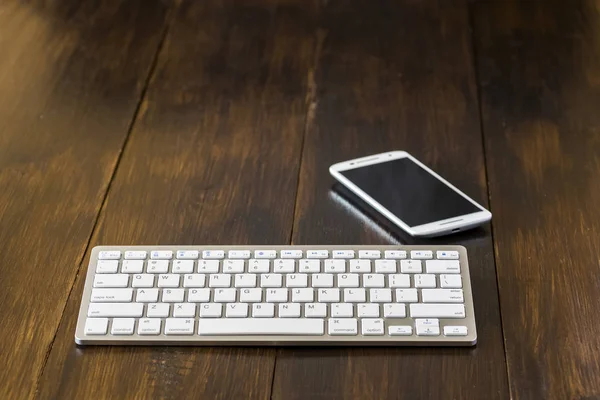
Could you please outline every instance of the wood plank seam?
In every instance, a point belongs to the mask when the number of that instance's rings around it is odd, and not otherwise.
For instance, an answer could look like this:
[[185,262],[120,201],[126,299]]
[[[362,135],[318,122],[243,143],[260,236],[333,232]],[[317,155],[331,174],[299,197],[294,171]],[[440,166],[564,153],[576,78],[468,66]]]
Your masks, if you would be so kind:
[[86,246],[80,258],[78,270],[72,281],[70,290],[62,310],[61,316],[55,330],[54,335],[47,349],[40,372],[36,380],[34,394],[38,397],[40,379],[45,370],[47,362],[51,352],[68,303],[68,299],[72,297],[75,285],[85,261],[85,257],[88,252],[92,239],[95,233],[101,216],[106,206],[108,195],[122,159],[125,153],[130,136],[137,121],[141,107],[146,96],[147,90],[155,72],[160,53],[161,53],[172,19],[179,4],[178,3],[169,10],[165,25],[161,33],[161,37],[154,55],[140,94],[139,99],[135,108],[118,156],[103,196],[101,204],[89,234]]
[[[486,152],[486,140],[484,130],[481,90],[479,68],[479,64],[477,60],[477,48],[474,35],[475,29],[473,8],[477,5],[470,2],[467,6],[470,33],[469,35],[472,57],[472,64],[474,76],[476,92],[476,99],[480,132],[485,178],[485,183],[487,194],[488,207],[493,216],[493,211],[489,181],[488,168],[488,160]],[[506,343],[506,339],[504,331],[503,315],[500,297],[500,290],[498,290],[498,304],[500,319],[500,331],[502,335],[502,339],[504,359],[504,365],[506,372],[506,378],[509,391],[511,385],[508,367]],[[493,259],[495,275],[496,287],[499,288],[499,282],[496,268],[498,255],[494,235],[493,220],[490,220],[490,233],[493,249]]]
[[292,244],[294,229],[297,217],[299,192],[305,142],[306,137],[312,126],[313,125],[318,105],[317,96],[317,89],[316,76],[323,46],[326,36],[326,32],[319,27],[316,32],[316,43],[312,67],[307,72],[306,113],[304,127],[300,149],[298,173],[297,176],[297,184],[296,195],[294,205],[294,213],[288,243]]

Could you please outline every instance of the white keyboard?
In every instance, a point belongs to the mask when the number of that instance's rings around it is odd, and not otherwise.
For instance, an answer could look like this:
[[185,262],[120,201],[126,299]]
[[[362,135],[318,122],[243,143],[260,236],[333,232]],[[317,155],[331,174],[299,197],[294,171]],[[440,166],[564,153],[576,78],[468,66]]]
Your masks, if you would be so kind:
[[460,246],[197,246],[99,246],[92,250],[75,336],[76,344],[136,345],[410,345],[470,346],[476,344],[476,330],[466,249]]

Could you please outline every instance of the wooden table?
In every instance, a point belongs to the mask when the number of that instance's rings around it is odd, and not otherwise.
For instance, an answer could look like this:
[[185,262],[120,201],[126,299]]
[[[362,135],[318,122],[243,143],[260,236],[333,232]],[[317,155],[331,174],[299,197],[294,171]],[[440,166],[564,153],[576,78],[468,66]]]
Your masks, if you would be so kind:
[[[337,399],[431,398],[436,399],[600,399],[600,5],[599,1],[533,2],[323,0],[85,1],[70,0],[4,1],[0,3],[0,260],[0,398]],[[101,347],[77,348],[73,338],[89,251],[96,244],[389,244],[404,242],[397,233],[375,223],[335,195],[327,169],[333,162],[392,149],[407,150],[490,209],[493,226],[432,242],[466,245],[469,251],[479,342],[475,348],[247,348]]]

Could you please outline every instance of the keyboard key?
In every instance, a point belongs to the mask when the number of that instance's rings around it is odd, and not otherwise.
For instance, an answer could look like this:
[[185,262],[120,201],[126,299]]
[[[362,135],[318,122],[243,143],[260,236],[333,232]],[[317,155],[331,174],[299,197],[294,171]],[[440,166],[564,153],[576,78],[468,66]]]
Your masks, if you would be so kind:
[[355,251],[353,250],[333,250],[332,253],[332,257],[335,259],[350,259],[355,257]]
[[383,304],[384,316],[386,318],[405,318],[406,316],[406,308],[404,304],[392,303],[388,304]]
[[306,253],[306,257],[310,259],[312,258],[312,259],[316,258],[321,259],[328,258],[329,254],[329,250],[307,250]]
[[236,301],[236,289],[224,288],[223,289],[219,288],[214,290],[214,296],[213,301],[219,303],[231,303]]
[[131,302],[133,297],[133,289],[122,289],[112,288],[108,289],[102,288],[93,288],[91,295],[91,302]]
[[272,259],[277,257],[277,252],[274,250],[256,250],[254,253],[254,257],[258,259]]
[[249,260],[248,268],[248,272],[253,273],[269,273],[270,271],[270,260],[264,259],[251,259],[253,260]]
[[257,275],[255,274],[239,274],[235,275],[235,281],[234,286],[237,288],[252,288],[256,287],[257,281]]
[[144,262],[143,260],[125,260],[122,262],[121,271],[123,273],[141,273],[143,272]]
[[321,264],[320,260],[315,260],[301,259],[303,260],[299,260],[299,272],[306,273],[319,273]]
[[303,288],[308,286],[308,275],[306,274],[290,274],[286,275],[286,286],[290,288]]
[[347,303],[338,303],[334,304],[331,304],[331,314],[330,312],[331,317],[336,318],[354,317],[354,309],[353,304]]
[[147,266],[147,273],[157,274],[162,273],[168,273],[169,267],[169,261],[167,260],[149,260]]
[[440,287],[445,288],[462,288],[462,277],[459,275],[440,275]]
[[389,250],[384,252],[384,257],[387,259],[404,259],[408,256],[407,255],[406,251],[396,250]]
[[390,289],[391,288],[409,288],[410,286],[410,275],[406,274],[394,274],[388,276],[388,281]]
[[181,250],[177,251],[177,259],[182,260],[195,260],[199,258],[199,251],[195,250]]
[[334,275],[330,274],[326,274],[324,273],[322,274],[313,274],[312,277],[312,286],[315,288],[324,288],[333,287],[333,279]]
[[158,276],[158,287],[161,288],[175,288],[179,287],[180,279],[180,275],[178,274],[164,274]]
[[240,302],[248,303],[252,303],[261,302],[262,300],[262,289],[244,289],[240,290]]
[[376,260],[375,263],[375,272],[378,273],[396,273],[397,271],[396,261],[394,260]]
[[227,288],[231,286],[231,275],[227,274],[211,274],[209,278],[209,287],[214,288]]
[[409,288],[411,289],[396,289],[396,302],[402,303],[406,303],[417,302],[418,298],[417,289]]
[[132,281],[132,287],[135,288],[152,288],[154,285],[154,275],[152,274],[137,274],[133,276]]
[[309,304],[305,304],[305,317],[308,318],[325,318],[327,315],[327,305],[323,303],[311,303]]
[[301,315],[301,308],[300,304],[296,303],[287,303],[283,304],[279,304],[279,312],[278,316],[281,318],[299,318]]
[[412,318],[465,318],[465,308],[463,304],[410,304],[410,313]]
[[324,272],[327,273],[342,273],[346,272],[346,261],[344,260],[331,259],[329,260],[325,260],[324,263]]
[[366,318],[361,320],[361,328],[362,335],[368,336],[369,335],[384,335],[385,331],[384,330],[384,324],[383,319],[372,319]]
[[111,333],[113,335],[132,335],[134,332],[135,318],[115,318],[112,320]]
[[277,288],[282,287],[282,275],[280,274],[262,274],[261,277],[261,282],[260,280],[261,287],[268,288]]
[[318,302],[327,302],[325,303],[339,302],[340,300],[340,290],[338,289],[334,289],[328,288],[330,289],[319,289],[318,292]]
[[100,274],[103,273],[116,273],[118,269],[119,261],[115,260],[100,260],[97,262],[96,269],[96,273]]
[[138,335],[159,335],[161,332],[161,320],[156,318],[147,318],[143,319],[140,319],[138,323],[138,329],[137,331]]
[[198,263],[198,268],[197,272],[200,273],[218,273],[219,271],[220,265],[220,261],[218,260],[200,260]]
[[460,262],[457,260],[426,260],[426,273],[451,274],[460,274]]
[[283,258],[296,258],[294,259],[302,258],[303,256],[303,251],[301,250],[282,250],[280,253],[280,257]]
[[141,317],[143,314],[143,304],[139,303],[90,303],[88,310],[88,317]]
[[274,304],[272,303],[256,303],[252,305],[252,315],[253,317],[262,318],[273,318],[274,316]]
[[359,258],[368,259],[377,259],[381,258],[381,251],[377,250],[359,250]]
[[363,286],[366,288],[381,288],[385,287],[385,276],[381,274],[368,274],[363,276]]
[[173,251],[167,250],[158,250],[156,251],[152,251],[151,254],[151,259],[158,260],[169,260],[173,258]]
[[466,326],[444,326],[444,327],[443,331],[445,336],[465,336],[468,334],[468,330]]
[[206,250],[202,252],[202,258],[205,259],[223,259],[226,253],[222,250]]
[[423,250],[419,251],[411,251],[411,258],[414,259],[429,259],[433,258],[433,252],[428,250]]
[[403,260],[400,262],[401,266],[401,272],[404,273],[421,273],[422,271],[422,265],[421,261],[417,260]]
[[186,288],[201,288],[205,286],[205,283],[206,279],[204,274],[186,274],[184,277],[183,282],[183,286]]
[[125,260],[145,260],[147,257],[147,251],[126,251],[124,255]]
[[274,260],[273,265],[273,271],[277,273],[291,273],[295,272],[295,260],[287,259],[277,259],[279,260]]
[[200,321],[198,325],[198,334],[201,335],[324,335],[324,321],[321,319],[288,319],[274,318],[270,319],[258,318],[246,318],[244,319],[226,319],[204,320]]
[[369,301],[375,303],[388,303],[392,301],[392,296],[391,289],[383,288],[379,289],[371,289],[369,295]]
[[276,289],[270,289],[266,290],[266,302],[272,303],[276,303],[287,302],[288,300],[288,289],[274,288]]
[[424,289],[421,291],[422,301],[424,303],[464,303],[463,290],[461,289]]
[[228,258],[233,259],[247,259],[251,257],[251,251],[249,250],[232,250],[228,252]]
[[121,252],[119,251],[100,251],[98,254],[98,259],[101,260],[119,260],[121,257]]
[[163,289],[162,294],[162,301],[165,302],[172,302],[176,303],[183,302],[184,300],[184,296],[185,292],[184,289]]
[[435,319],[415,319],[416,334],[419,336],[439,336],[440,332],[439,324],[439,320]]
[[298,289],[293,289],[292,292],[292,302],[297,302],[302,303],[313,302],[314,300],[314,289],[310,288],[302,288]]
[[196,313],[196,304],[192,303],[178,303],[173,305],[173,317],[179,317],[184,318],[188,317],[190,318],[194,318]]
[[222,314],[222,309],[223,305],[220,303],[205,303],[199,305],[199,317],[204,318],[220,318]]
[[223,273],[229,273],[227,274],[236,273],[242,273],[244,272],[245,262],[244,260],[236,259],[232,260],[225,260],[223,263]]
[[210,289],[202,288],[200,289],[190,289],[188,292],[188,297],[187,302],[200,303],[209,302],[210,300],[210,293],[211,293]]
[[166,303],[152,303],[147,305],[147,317],[159,317],[165,318],[169,316],[170,310],[170,304]]
[[363,288],[355,288],[351,289],[344,289],[344,301],[353,303],[358,302],[366,302],[366,290]]
[[413,331],[412,326],[389,326],[388,329],[388,334],[391,336],[411,336]]
[[195,323],[193,318],[167,318],[165,321],[165,335],[192,335],[194,332],[194,327]]
[[153,303],[158,301],[159,291],[159,289],[151,288],[147,288],[143,289],[138,289],[136,295],[136,302],[146,302]]
[[108,327],[108,318],[87,318],[85,324],[84,331],[86,335],[106,335]]
[[192,260],[177,260],[173,262],[172,267],[172,272],[175,273],[193,273],[194,271],[194,261]]
[[359,275],[357,274],[339,274],[341,275],[337,275],[337,279],[338,287],[343,288],[349,287],[354,288],[360,287],[359,286]]
[[363,317],[374,318],[379,318],[380,316],[380,308],[379,304],[367,303],[363,303],[365,304],[359,304],[357,308],[358,317],[365,318]]
[[328,334],[332,336],[337,335],[358,335],[357,320],[352,318],[336,318],[334,319],[328,319]]
[[129,279],[129,275],[125,274],[100,274],[94,276],[94,281],[93,286],[102,288],[107,287],[124,288],[128,286]]
[[458,260],[459,258],[459,252],[457,251],[437,251],[436,254],[436,258],[439,259],[445,259]]
[[354,259],[349,261],[350,267],[350,272],[355,273],[371,273],[371,262],[370,260],[360,259]]
[[246,318],[248,315],[248,304],[244,303],[231,303],[226,305],[226,317],[229,318]]
[[435,275],[431,274],[416,274],[414,277],[414,286],[417,288],[435,288],[436,286],[436,280]]

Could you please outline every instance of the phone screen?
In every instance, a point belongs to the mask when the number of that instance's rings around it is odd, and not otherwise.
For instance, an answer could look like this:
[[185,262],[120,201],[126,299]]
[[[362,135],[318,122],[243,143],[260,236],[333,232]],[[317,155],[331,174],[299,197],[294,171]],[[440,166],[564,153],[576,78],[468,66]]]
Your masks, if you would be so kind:
[[481,209],[469,201],[407,157],[360,167],[339,172],[346,178],[409,226],[413,227],[481,211]]

